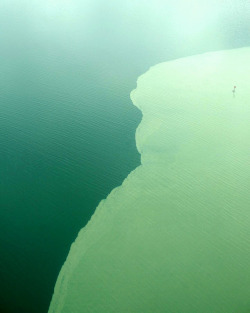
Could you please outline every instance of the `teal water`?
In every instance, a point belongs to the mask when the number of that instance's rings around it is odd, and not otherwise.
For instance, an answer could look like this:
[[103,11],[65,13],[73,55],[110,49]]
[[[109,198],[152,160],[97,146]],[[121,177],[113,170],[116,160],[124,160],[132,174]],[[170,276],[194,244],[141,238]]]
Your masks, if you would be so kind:
[[239,6],[236,1],[229,1],[231,5],[220,20],[203,36],[199,34],[190,40],[186,34],[176,33],[167,23],[172,13],[166,3],[147,1],[131,4],[113,0],[107,4],[103,1],[81,2],[60,2],[14,0],[0,2],[1,43],[0,62],[1,67],[0,78],[0,239],[0,312],[47,312],[58,273],[78,232],[87,222],[98,204],[115,187],[120,185],[129,172],[139,164],[140,159],[135,146],[135,130],[141,119],[141,113],[133,106],[129,97],[130,92],[135,86],[136,78],[151,65],[159,62],[205,51],[239,47],[250,44],[248,31],[249,21],[244,2]]
[[[1,303],[13,312],[20,308],[20,312],[37,312],[37,303],[41,303],[40,311],[45,312],[50,299],[57,274],[68,250],[70,244],[83,224],[87,222],[101,198],[105,197],[111,188],[118,185],[135,164],[140,163],[134,144],[134,129],[140,116],[136,110],[128,111],[128,99],[118,99],[115,95],[111,97],[103,90],[96,91],[95,81],[89,79],[87,74],[83,75],[74,73],[78,66],[71,65],[70,70],[66,69],[66,78],[60,79],[61,72],[54,74],[50,67],[57,61],[48,59],[50,71],[25,68],[25,74],[18,77],[9,69],[5,71],[15,79],[14,86],[1,97],[1,130],[0,139],[2,146],[0,166],[1,170],[1,219],[0,236],[2,241],[1,248],[1,285],[3,289]],[[89,82],[85,85],[78,86],[81,80]],[[35,67],[36,63],[32,58],[30,63]],[[108,109],[102,108],[108,103]],[[58,64],[64,69],[64,64]],[[12,303],[13,298],[16,302]]]

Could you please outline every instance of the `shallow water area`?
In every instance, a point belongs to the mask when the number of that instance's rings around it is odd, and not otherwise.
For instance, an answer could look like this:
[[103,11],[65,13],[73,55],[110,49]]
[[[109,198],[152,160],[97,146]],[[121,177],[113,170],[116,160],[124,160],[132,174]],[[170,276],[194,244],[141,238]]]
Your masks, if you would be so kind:
[[[249,150],[250,93],[247,81],[250,65],[250,48],[246,48],[205,54],[181,59],[156,65],[138,79],[137,87],[131,94],[132,101],[142,111],[143,119],[136,132],[136,144],[143,164],[130,174],[120,187],[113,190],[106,200],[101,202],[90,222],[79,234],[59,275],[49,313],[84,312],[144,312],[180,312],[226,313],[245,312],[249,307],[249,293],[250,279],[248,273],[250,265],[249,231],[250,227],[249,209],[250,205],[249,188],[250,177]],[[231,92],[235,84],[237,88],[235,95]]]

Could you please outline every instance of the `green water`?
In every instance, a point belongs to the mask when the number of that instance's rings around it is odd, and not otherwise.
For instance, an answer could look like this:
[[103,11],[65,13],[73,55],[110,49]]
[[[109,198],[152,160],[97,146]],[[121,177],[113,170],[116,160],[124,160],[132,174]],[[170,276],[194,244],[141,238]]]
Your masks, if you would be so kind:
[[0,61],[1,68],[0,77],[0,215],[0,312],[47,312],[58,273],[78,232],[87,222],[98,204],[115,187],[121,184],[130,171],[139,165],[140,159],[135,146],[135,130],[141,119],[141,113],[133,106],[129,97],[130,92],[135,86],[136,78],[150,66],[161,61],[205,51],[249,45],[247,10],[233,2],[223,18],[224,28],[218,23],[204,36],[200,34],[191,40],[184,34],[176,33],[167,25],[171,12],[166,3],[147,1],[128,3],[117,1],[106,2],[102,1],[75,1],[71,3],[66,1],[47,1],[3,0],[0,5],[1,44]]
[[[33,68],[22,67],[25,74],[20,73],[20,66],[17,71],[7,68],[4,73],[14,80],[13,85],[1,98],[1,129],[0,140],[2,145],[1,156],[1,225],[0,229],[1,239],[1,286],[3,290],[1,303],[15,313],[17,304],[24,311],[37,312],[36,305],[41,302],[41,312],[45,312],[50,299],[57,274],[64,260],[70,245],[79,230],[88,220],[99,201],[109,193],[110,189],[115,187],[139,161],[134,142],[134,130],[140,117],[137,111],[129,108],[128,96],[121,100],[114,95],[110,95],[99,87],[97,93],[95,82],[89,78],[88,73],[75,73],[79,68],[78,64],[71,64],[67,69],[63,63],[59,63],[54,59],[42,59],[48,71],[36,68],[37,60],[28,59]],[[65,71],[61,79],[61,70],[55,73],[56,65]],[[11,299],[17,299],[14,304]]]
[[[79,233],[60,272],[49,312],[54,313],[88,312],[93,313],[120,312],[142,313],[185,312],[224,313],[245,312],[249,309],[250,227],[250,197],[249,193],[250,183],[249,141],[250,95],[248,80],[250,65],[250,47],[204,54],[162,63],[153,67],[138,79],[136,88],[131,94],[132,101],[144,114],[136,133],[136,141],[142,164],[129,174],[121,186],[113,190],[105,200],[101,202],[87,226]],[[232,82],[238,82],[236,96],[232,95]]]

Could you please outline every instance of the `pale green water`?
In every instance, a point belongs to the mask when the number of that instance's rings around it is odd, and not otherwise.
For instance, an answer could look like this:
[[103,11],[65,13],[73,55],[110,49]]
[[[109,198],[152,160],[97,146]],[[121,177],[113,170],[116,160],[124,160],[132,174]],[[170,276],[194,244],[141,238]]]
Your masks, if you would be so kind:
[[[181,312],[225,313],[246,312],[250,307],[249,293],[250,287],[250,216],[249,212],[250,204],[250,145],[250,92],[248,85],[250,66],[250,47],[201,55],[164,63],[154,66],[138,80],[136,89],[131,94],[132,101],[143,112],[143,119],[137,130],[136,141],[138,149],[141,154],[142,165],[132,172],[119,188],[115,189],[98,207],[90,222],[79,234],[60,273],[49,313],[87,312],[97,313],[116,312],[146,313]],[[237,91],[234,98],[232,90],[237,84]]]
[[157,0],[124,1],[118,0],[107,1],[27,0],[1,0],[0,5],[0,67],[0,243],[0,311],[11,313],[40,313],[47,312],[58,273],[78,232],[88,221],[100,201],[125,179],[129,172],[139,165],[140,157],[135,146],[135,130],[141,119],[140,111],[132,105],[129,95],[136,84],[136,79],[152,65],[164,61],[207,51],[246,46],[250,44],[249,33],[249,3],[245,1],[212,1],[215,6],[204,15],[203,5],[206,1],[199,1],[198,7],[206,21],[210,20],[211,24],[196,28],[193,34],[192,25],[197,19],[186,19],[182,12],[187,12],[185,5],[192,2],[175,1],[169,7],[169,2]]

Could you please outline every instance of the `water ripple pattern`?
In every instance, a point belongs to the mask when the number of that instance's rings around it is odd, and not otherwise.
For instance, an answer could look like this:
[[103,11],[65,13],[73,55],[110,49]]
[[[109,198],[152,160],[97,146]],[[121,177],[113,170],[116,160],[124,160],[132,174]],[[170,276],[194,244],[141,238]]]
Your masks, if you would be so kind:
[[250,150],[250,88],[249,84],[250,62],[250,47],[198,55],[156,65],[138,79],[137,88],[131,92],[131,100],[143,112],[143,119],[136,132],[137,148],[141,155],[141,165],[128,176],[121,186],[113,190],[107,198],[101,202],[88,225],[82,229],[72,247],[58,278],[49,312],[54,313],[129,313],[195,313],[232,313],[249,311],[250,269],[250,198],[249,194],[250,180],[249,154]]

